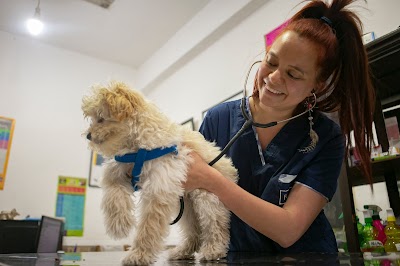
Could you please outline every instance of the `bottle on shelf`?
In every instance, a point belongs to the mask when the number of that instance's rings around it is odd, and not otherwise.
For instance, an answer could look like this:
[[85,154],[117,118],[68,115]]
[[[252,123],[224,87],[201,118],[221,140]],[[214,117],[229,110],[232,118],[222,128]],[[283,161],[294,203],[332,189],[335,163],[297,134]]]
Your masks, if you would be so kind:
[[387,237],[387,239],[384,246],[386,252],[400,252],[400,228],[396,223],[396,219],[394,215],[393,211],[391,208],[387,209],[387,224],[384,231]]
[[372,221],[371,214],[370,210],[363,210],[365,224],[363,230],[363,235],[364,239],[362,243],[361,242],[360,250],[363,252],[384,253],[385,251],[384,247],[381,241],[378,240],[374,238],[374,228],[372,225]]
[[381,221],[379,214],[380,210],[381,212],[382,210],[379,206],[375,205],[364,205],[364,209],[366,209],[372,211],[372,220],[373,220],[372,224],[374,228],[374,239],[378,240],[382,242],[382,244],[385,244],[387,238],[384,231],[384,227]]
[[363,234],[363,228],[364,226],[360,223],[359,218],[360,217],[356,216],[357,230],[358,234],[358,238],[360,247],[361,247],[361,243],[362,245],[364,239]]

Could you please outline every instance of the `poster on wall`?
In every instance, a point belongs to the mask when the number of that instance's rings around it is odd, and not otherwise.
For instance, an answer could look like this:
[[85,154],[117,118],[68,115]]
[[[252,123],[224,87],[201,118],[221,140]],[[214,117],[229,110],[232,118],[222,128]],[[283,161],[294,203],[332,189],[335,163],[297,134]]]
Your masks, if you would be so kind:
[[103,175],[104,171],[103,164],[105,160],[101,155],[95,152],[91,152],[91,163],[89,173],[89,186],[92,187],[96,187],[100,188],[101,182]]
[[181,125],[190,129],[191,130],[195,130],[194,121],[194,119],[192,118],[189,119],[181,123]]
[[8,161],[10,153],[13,133],[15,124],[15,120],[13,119],[0,116],[0,190],[4,189],[5,180],[6,176]]
[[65,226],[66,236],[83,236],[84,224],[84,212],[86,192],[86,188],[87,178],[80,178],[60,176],[58,178],[57,198],[56,209],[56,216],[65,218]]

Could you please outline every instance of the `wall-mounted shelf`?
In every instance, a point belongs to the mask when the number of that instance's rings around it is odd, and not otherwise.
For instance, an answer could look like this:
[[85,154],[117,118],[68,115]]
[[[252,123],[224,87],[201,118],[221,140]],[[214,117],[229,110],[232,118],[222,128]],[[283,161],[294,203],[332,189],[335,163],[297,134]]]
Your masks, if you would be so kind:
[[[382,109],[385,109],[400,104],[400,28],[365,45],[368,55],[370,68],[372,73],[374,85],[377,94],[377,98],[374,116],[374,120],[378,139],[383,151],[388,151],[389,147]],[[356,224],[354,203],[352,191],[352,186],[365,185],[369,183],[357,167],[346,165],[343,170],[339,181],[343,213],[346,232],[347,244],[349,252],[359,252],[358,234]],[[372,167],[374,182],[385,182],[387,187],[389,202],[396,216],[400,216],[400,198],[397,184],[397,180],[400,180],[400,157],[383,159],[372,162]],[[400,117],[400,109],[395,109],[385,113],[385,117],[394,116]]]
[[[372,170],[374,179],[374,183],[381,182],[385,182],[385,177],[384,179],[385,174],[392,173],[394,169],[396,173],[400,173],[400,155],[395,157],[390,157],[372,162]],[[365,178],[361,173],[357,166],[353,166],[348,168],[348,174],[350,183],[351,181],[351,186],[356,186],[368,184]],[[400,182],[400,175],[396,175],[396,179]]]

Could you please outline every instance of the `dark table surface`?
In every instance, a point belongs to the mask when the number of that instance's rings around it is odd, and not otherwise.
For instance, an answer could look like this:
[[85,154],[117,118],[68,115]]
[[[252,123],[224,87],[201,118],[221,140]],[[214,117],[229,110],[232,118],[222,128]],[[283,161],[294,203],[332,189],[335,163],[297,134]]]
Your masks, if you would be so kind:
[[[171,261],[167,261],[167,253],[165,252],[159,255],[157,261],[152,265],[205,265],[209,266],[216,265],[306,265],[383,265],[387,266],[392,265],[400,265],[400,253],[394,253],[390,255],[373,256],[370,254],[351,253],[328,254],[308,253],[292,255],[272,255],[256,253],[229,253],[227,258],[218,261],[202,262],[193,260]],[[33,266],[74,265],[89,266],[108,265],[121,265],[121,260],[126,254],[126,252],[83,252],[81,253],[47,254],[0,254],[0,266],[9,265]]]

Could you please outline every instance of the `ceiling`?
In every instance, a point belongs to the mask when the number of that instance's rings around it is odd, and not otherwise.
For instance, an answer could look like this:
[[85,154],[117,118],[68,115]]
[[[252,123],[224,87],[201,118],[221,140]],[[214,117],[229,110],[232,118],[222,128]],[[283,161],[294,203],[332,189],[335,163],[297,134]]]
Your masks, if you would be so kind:
[[36,39],[51,45],[131,67],[137,69],[153,54],[159,49],[182,27],[210,2],[210,0],[116,0],[112,1],[106,0],[104,2],[112,2],[108,8],[104,8],[89,1],[79,0],[40,0],[41,18],[45,25],[42,35],[34,37],[28,34],[25,25],[25,21],[33,16],[38,0],[0,0],[0,30],[19,36],[25,36]]

